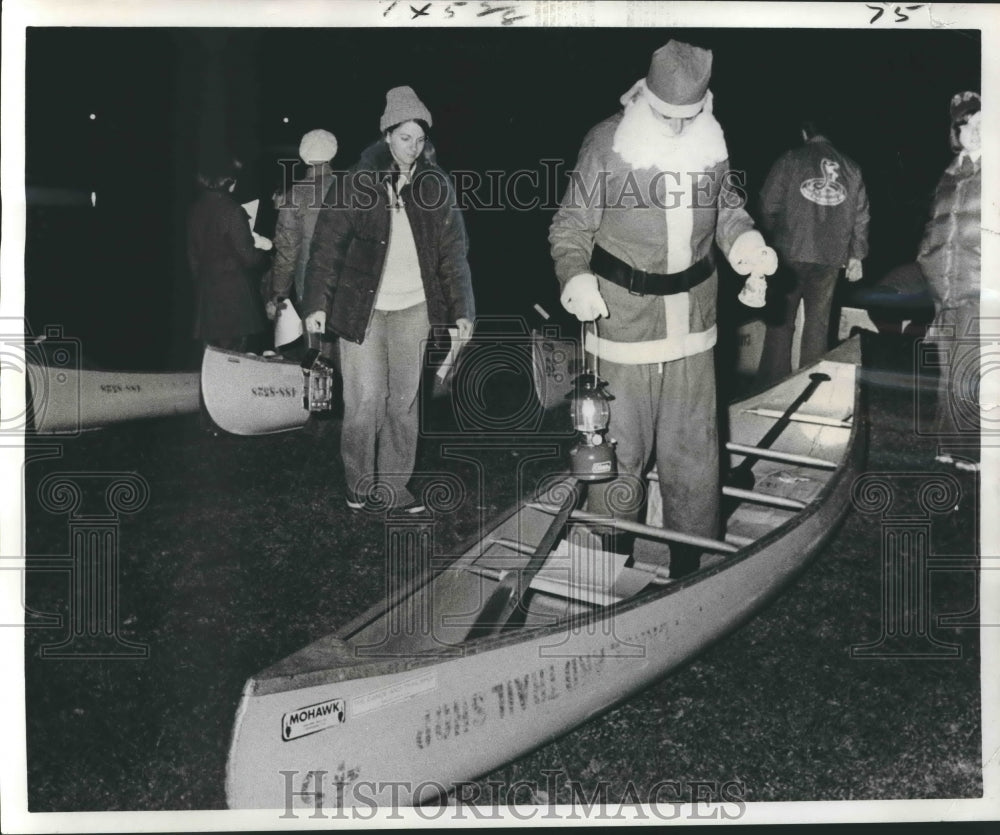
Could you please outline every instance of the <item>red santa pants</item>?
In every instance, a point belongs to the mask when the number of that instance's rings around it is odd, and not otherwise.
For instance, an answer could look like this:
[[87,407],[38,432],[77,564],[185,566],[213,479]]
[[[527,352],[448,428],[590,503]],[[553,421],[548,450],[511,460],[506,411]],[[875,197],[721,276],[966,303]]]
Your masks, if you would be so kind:
[[[609,437],[615,440],[619,472],[618,479],[590,486],[587,507],[592,511],[635,521],[644,506],[644,477],[655,460],[663,504],[663,527],[716,539],[720,534],[720,487],[717,400],[713,350],[708,350],[693,356],[661,364],[626,365],[600,360],[600,375],[609,382],[608,391],[612,395]],[[638,560],[664,562],[662,543],[637,539],[634,554]],[[675,558],[686,550],[672,545]]]

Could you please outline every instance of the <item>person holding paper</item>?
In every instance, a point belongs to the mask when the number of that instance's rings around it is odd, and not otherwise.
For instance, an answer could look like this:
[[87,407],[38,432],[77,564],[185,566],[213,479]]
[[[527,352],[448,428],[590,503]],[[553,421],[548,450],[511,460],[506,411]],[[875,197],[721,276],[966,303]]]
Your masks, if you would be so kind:
[[257,347],[268,325],[257,291],[260,273],[267,264],[265,252],[271,245],[267,238],[255,238],[250,228],[246,212],[232,196],[240,166],[239,162],[227,157],[205,159],[197,176],[200,192],[189,214],[187,224],[187,249],[188,263],[194,282],[196,302],[195,310],[194,337],[205,344],[229,350],[244,351]]
[[362,509],[367,492],[381,488],[395,511],[413,513],[425,510],[407,486],[415,468],[419,415],[417,399],[423,368],[424,349],[431,325],[455,325],[460,340],[470,338],[475,314],[465,228],[448,175],[434,162],[427,134],[433,120],[428,109],[409,86],[389,89],[380,123],[381,139],[364,151],[358,163],[344,176],[344,189],[328,195],[317,221],[305,278],[304,308],[306,332],[338,335],[345,410],[341,443],[349,509]]

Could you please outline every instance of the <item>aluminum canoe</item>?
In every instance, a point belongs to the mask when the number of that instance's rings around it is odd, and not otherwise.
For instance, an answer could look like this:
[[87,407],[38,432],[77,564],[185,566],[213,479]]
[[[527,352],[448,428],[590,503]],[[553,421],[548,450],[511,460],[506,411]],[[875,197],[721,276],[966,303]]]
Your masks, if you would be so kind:
[[197,372],[142,372],[82,369],[69,361],[69,352],[56,350],[46,352],[46,361],[26,357],[26,364],[34,431],[43,434],[71,434],[138,419],[162,417],[197,412],[199,405],[199,377]]
[[[866,456],[867,420],[859,374],[857,339],[771,388],[734,404],[729,409],[729,465],[753,473],[751,495],[726,487],[730,509],[725,537],[708,548],[698,572],[673,581],[664,567],[605,551],[599,525],[576,509],[578,482],[560,475],[541,483],[536,497],[517,505],[444,569],[430,570],[390,591],[385,600],[350,623],[248,679],[238,707],[227,767],[226,799],[230,808],[271,808],[303,815],[354,805],[383,806],[421,803],[502,765],[622,702],[751,618],[817,553],[850,507],[852,484]],[[391,579],[405,574],[392,560],[432,563],[411,523],[386,537],[402,546],[386,560]],[[514,578],[515,611],[494,606]],[[657,490],[651,490],[646,524],[657,526]]]
[[201,375],[202,394],[207,412],[218,427],[229,433],[246,436],[271,434],[301,428],[308,420],[309,412],[303,405],[303,373],[298,363],[278,356],[266,357],[207,346],[203,356]]

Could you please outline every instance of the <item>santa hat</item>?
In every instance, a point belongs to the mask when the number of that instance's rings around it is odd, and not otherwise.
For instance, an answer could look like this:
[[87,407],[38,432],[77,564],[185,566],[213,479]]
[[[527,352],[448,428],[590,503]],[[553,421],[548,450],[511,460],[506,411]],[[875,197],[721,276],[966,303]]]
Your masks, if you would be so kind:
[[653,108],[663,115],[672,118],[690,118],[696,116],[703,109],[707,96],[712,64],[712,52],[678,41],[672,40],[654,52],[647,76],[640,84],[646,89],[646,99]]
[[336,137],[331,133],[322,129],[308,131],[302,138],[299,147],[299,156],[306,164],[321,164],[330,161],[337,154],[338,146]]
[[386,108],[380,119],[380,131],[384,131],[393,126],[403,122],[421,120],[429,126],[433,125],[430,112],[409,86],[401,86],[390,89],[386,95]]

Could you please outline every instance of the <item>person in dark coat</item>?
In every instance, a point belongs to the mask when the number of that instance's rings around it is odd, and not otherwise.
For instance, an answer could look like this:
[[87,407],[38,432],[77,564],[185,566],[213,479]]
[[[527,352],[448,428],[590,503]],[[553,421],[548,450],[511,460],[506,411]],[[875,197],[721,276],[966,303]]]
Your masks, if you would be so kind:
[[247,213],[232,196],[240,163],[227,159],[206,161],[198,176],[200,193],[189,214],[187,228],[187,254],[196,294],[194,337],[204,344],[235,351],[247,351],[267,330],[267,320],[258,292],[259,277],[267,258],[264,251],[271,248],[270,240],[252,234]]
[[[928,338],[939,342],[947,361],[941,363],[934,430],[944,440],[949,437],[955,441],[973,438],[977,447],[979,429],[981,241],[981,168],[982,145],[980,131],[981,97],[972,91],[954,95],[950,104],[951,125],[950,142],[955,157],[945,170],[935,190],[930,219],[925,229],[917,260],[926,278],[935,309],[935,316]],[[955,458],[946,450],[941,450],[935,460],[964,469],[977,470],[980,466],[975,459]]]
[[331,162],[338,149],[336,137],[324,129],[314,129],[302,136],[299,151],[300,157],[307,167],[302,179],[293,183],[277,200],[277,219],[274,240],[274,261],[270,274],[270,283],[267,309],[268,317],[273,319],[283,299],[293,298],[296,306],[300,306],[304,295],[305,273],[316,223],[323,200],[333,181]]
[[455,325],[460,341],[471,336],[475,313],[464,223],[448,175],[435,164],[426,135],[432,123],[430,112],[409,86],[390,89],[380,124],[382,138],[364,152],[359,162],[330,189],[317,220],[305,278],[304,309],[306,333],[323,333],[326,329],[338,336],[345,409],[341,443],[349,509],[360,509],[372,491],[399,512],[421,512],[424,508],[407,487],[415,465],[419,425],[418,396],[425,346],[431,325]]

